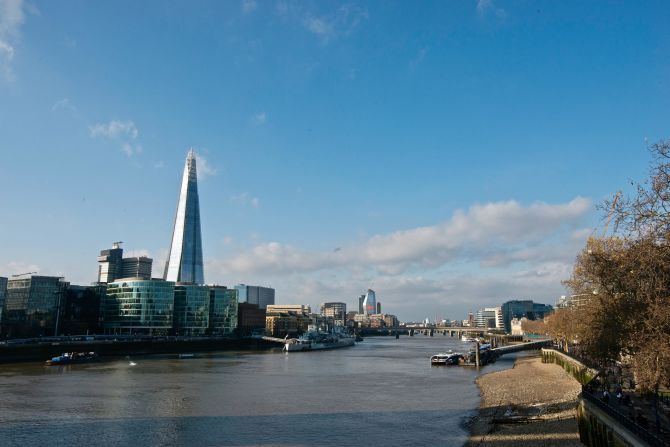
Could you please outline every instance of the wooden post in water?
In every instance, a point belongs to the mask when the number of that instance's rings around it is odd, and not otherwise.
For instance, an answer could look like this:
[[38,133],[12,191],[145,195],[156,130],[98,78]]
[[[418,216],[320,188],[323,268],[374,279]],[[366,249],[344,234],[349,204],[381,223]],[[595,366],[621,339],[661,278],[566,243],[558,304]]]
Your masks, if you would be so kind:
[[479,368],[480,366],[480,345],[479,341],[476,342],[475,361],[476,367]]

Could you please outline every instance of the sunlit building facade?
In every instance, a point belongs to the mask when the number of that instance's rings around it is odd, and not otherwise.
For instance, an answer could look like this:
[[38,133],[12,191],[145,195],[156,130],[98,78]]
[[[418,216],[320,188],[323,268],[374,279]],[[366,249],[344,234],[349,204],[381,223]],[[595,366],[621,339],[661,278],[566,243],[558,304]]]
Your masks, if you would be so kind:
[[364,315],[371,315],[377,313],[377,306],[375,293],[372,289],[368,289],[363,303],[364,311]]
[[66,289],[69,284],[60,277],[32,275],[28,277],[8,280],[4,305],[3,324],[3,329],[8,337],[23,337],[50,336],[56,334],[59,311],[64,304]]
[[173,329],[173,323],[175,292],[175,282],[158,279],[147,280],[140,278],[130,278],[108,283],[102,306],[103,326],[106,333],[156,335],[169,335]]
[[246,285],[244,284],[239,284],[233,287],[238,291],[238,300],[241,302],[258,305],[259,308],[266,309],[268,305],[275,305],[275,289],[267,287]]
[[210,293],[210,287],[187,283],[177,283],[175,286],[174,299],[174,327],[176,335],[189,336],[197,336],[206,335],[209,327],[209,315]]
[[184,169],[168,258],[165,269],[164,279],[168,281],[199,284],[204,284],[204,275],[202,247],[196,162],[195,152],[191,150],[188,154]]
[[238,298],[236,289],[229,289],[224,286],[208,286],[210,303],[209,308],[209,326],[211,335],[220,336],[230,335],[234,333],[237,327],[238,311]]

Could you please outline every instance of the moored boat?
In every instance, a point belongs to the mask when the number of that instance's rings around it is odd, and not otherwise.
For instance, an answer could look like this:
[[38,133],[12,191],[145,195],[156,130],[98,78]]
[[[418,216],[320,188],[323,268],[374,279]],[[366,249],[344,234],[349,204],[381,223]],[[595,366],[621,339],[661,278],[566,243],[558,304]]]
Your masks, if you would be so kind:
[[355,343],[355,338],[350,334],[340,331],[323,332],[311,329],[304,334],[297,338],[286,339],[283,349],[288,352],[297,351],[306,351],[326,349],[332,349],[353,346]]
[[45,361],[46,365],[50,366],[65,365],[69,364],[86,363],[100,360],[99,359],[99,355],[94,352],[71,352],[69,353],[64,353],[60,356],[54,357],[52,359]]
[[439,353],[431,356],[431,365],[457,365],[462,358],[463,360],[463,354],[455,352],[449,351],[447,352]]

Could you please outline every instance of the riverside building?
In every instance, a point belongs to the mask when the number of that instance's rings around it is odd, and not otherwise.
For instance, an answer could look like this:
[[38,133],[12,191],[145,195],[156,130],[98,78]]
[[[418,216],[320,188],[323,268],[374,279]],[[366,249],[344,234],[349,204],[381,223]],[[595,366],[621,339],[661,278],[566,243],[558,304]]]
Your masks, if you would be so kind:
[[332,318],[335,326],[345,326],[347,317],[346,303],[340,302],[329,302],[321,304],[320,308],[320,312],[322,316]]
[[176,335],[187,336],[201,336],[206,335],[209,327],[209,319],[210,291],[209,287],[188,283],[177,283],[174,288],[174,327]]
[[240,303],[256,304],[260,309],[266,309],[268,305],[275,305],[275,289],[261,286],[254,286],[242,284],[239,284],[233,287],[238,291],[238,299]]
[[69,283],[65,282],[62,277],[32,275],[28,277],[8,280],[4,305],[3,326],[4,334],[10,338],[49,336],[55,335],[58,331],[59,314],[64,301],[66,289]]
[[156,335],[168,335],[172,332],[175,295],[175,283],[159,279],[127,278],[108,284],[102,306],[103,322],[103,327],[106,333]]
[[511,321],[515,318],[520,319],[524,317],[530,320],[543,319],[547,315],[553,311],[553,307],[550,305],[535,303],[531,300],[513,300],[503,303],[501,307],[504,325],[506,333],[512,333]]
[[210,334],[216,336],[221,336],[232,335],[235,331],[237,327],[238,307],[237,290],[221,286],[212,285],[208,286],[210,303],[209,306],[209,320]]

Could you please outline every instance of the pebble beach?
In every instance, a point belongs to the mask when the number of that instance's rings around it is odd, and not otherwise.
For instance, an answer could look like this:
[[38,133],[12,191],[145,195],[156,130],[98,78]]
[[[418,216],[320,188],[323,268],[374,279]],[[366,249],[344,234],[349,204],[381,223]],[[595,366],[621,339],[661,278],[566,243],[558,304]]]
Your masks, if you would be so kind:
[[543,364],[537,351],[518,357],[513,368],[480,376],[476,381],[481,393],[480,413],[471,422],[471,436],[465,446],[494,446],[498,447],[542,445],[546,447],[553,446],[581,446],[576,418],[577,397],[581,390],[580,384],[556,364]]

